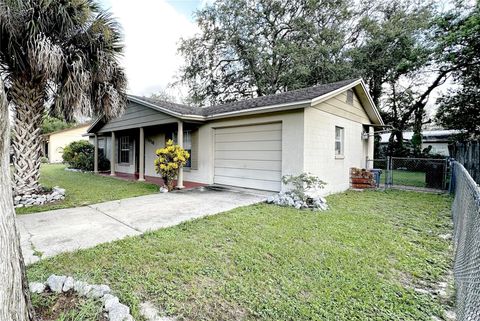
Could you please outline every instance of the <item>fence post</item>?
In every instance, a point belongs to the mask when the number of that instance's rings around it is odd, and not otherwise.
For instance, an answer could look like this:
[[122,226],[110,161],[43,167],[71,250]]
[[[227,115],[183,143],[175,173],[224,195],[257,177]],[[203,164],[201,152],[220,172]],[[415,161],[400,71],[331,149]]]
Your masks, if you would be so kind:
[[386,177],[386,181],[385,186],[387,187],[391,186],[392,180],[392,158],[391,156],[387,156],[387,163],[386,170],[387,172],[385,176]]
[[449,187],[449,193],[452,194],[454,193],[456,181],[455,168],[455,163],[457,163],[453,160],[449,163],[451,164],[450,169],[451,167],[451,175]]

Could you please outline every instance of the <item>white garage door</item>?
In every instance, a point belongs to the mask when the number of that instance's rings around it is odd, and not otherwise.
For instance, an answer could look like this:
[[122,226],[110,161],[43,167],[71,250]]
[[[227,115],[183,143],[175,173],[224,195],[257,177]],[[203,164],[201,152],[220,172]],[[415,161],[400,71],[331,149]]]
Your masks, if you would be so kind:
[[265,190],[279,191],[281,187],[282,145],[282,127],[281,123],[241,126],[215,129],[215,148],[214,183]]

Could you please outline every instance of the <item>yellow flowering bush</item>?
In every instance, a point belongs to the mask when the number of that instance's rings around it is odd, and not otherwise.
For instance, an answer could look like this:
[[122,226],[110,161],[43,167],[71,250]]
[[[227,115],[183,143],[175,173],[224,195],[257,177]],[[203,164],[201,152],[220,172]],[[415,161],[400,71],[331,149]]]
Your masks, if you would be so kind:
[[179,168],[186,165],[187,161],[190,157],[190,154],[180,146],[174,144],[173,140],[167,140],[166,147],[156,150],[157,157],[154,161],[155,169],[157,173],[161,175],[169,191],[173,190],[173,181],[177,178],[178,174]]

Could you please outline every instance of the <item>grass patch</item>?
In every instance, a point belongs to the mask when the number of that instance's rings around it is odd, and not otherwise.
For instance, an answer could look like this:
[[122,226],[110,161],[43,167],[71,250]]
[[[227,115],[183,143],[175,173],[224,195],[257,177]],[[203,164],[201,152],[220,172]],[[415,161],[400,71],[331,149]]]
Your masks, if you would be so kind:
[[426,173],[424,172],[419,172],[400,170],[393,170],[392,176],[393,182],[394,185],[398,185],[418,187],[426,187]]
[[131,306],[134,317],[138,318],[139,303],[145,300],[151,301],[166,315],[179,316],[181,320],[430,320],[432,315],[442,316],[443,306],[439,300],[428,295],[414,292],[413,285],[436,282],[442,279],[452,264],[450,242],[438,236],[451,232],[450,208],[451,200],[448,196],[404,191],[370,192],[348,192],[327,197],[331,210],[324,212],[303,211],[264,204],[243,207],[221,214],[184,223],[177,226],[71,253],[67,253],[36,263],[28,268],[29,280],[44,280],[52,273],[69,275],[94,283],[108,284],[123,302]]
[[149,194],[158,192],[158,186],[152,184],[140,182],[122,180],[109,177],[101,176],[90,173],[72,172],[64,170],[66,166],[62,164],[41,164],[40,182],[43,186],[48,187],[59,186],[66,189],[66,196],[65,200],[41,206],[36,206],[20,208],[16,209],[17,214],[23,214],[58,209],[82,206],[102,202]]

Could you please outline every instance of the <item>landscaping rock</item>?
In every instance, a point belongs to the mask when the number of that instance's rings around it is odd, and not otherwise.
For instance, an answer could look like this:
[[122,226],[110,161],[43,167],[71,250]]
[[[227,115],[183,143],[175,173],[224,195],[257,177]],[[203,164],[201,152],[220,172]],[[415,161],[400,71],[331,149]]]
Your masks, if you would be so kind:
[[454,311],[448,310],[446,311],[445,312],[445,316],[448,321],[451,321],[456,320],[456,313]]
[[130,315],[130,310],[127,306],[120,303],[115,303],[117,304],[112,305],[109,311],[108,310],[108,314],[110,321],[125,321],[129,320],[128,317],[132,317]]
[[92,285],[90,290],[87,294],[87,297],[94,298],[100,298],[104,296],[105,294],[109,294],[111,292],[110,287],[109,287],[106,285]]
[[50,191],[44,189],[37,193],[27,194],[21,195],[17,195],[13,198],[15,208],[25,207],[29,207],[35,205],[43,205],[47,203],[54,202],[59,200],[63,200],[65,197],[65,189],[59,187],[55,187]]
[[56,186],[54,187],[53,187],[52,191],[58,193],[56,194],[65,195],[66,190],[57,186]]
[[47,284],[51,291],[58,293],[61,293],[65,281],[67,277],[65,276],[61,276],[51,275],[47,280]]
[[43,283],[37,282],[33,282],[29,284],[29,286],[30,292],[35,293],[41,293],[45,291],[46,285]]
[[268,197],[267,199],[267,203],[274,204],[282,206],[286,206],[293,207],[297,209],[327,210],[328,206],[324,197],[316,195],[314,198],[307,196],[303,199],[298,195],[296,195],[292,192],[289,191],[285,192],[283,191],[279,193]]
[[63,292],[67,292],[72,289],[74,288],[74,279],[71,277],[67,277],[64,283],[62,290]]
[[103,303],[104,303],[104,307],[106,311],[110,311],[112,308],[114,306],[119,303],[119,298],[110,294],[106,294],[102,299]]
[[158,310],[152,303],[147,301],[140,304],[140,314],[148,321],[176,321],[177,319],[173,317],[160,316],[160,314]]
[[414,291],[421,294],[431,294],[428,290],[420,288],[414,288]]
[[80,295],[85,296],[86,296],[91,289],[91,285],[88,284],[88,283],[81,281],[75,281],[74,284],[74,291],[78,292]]

